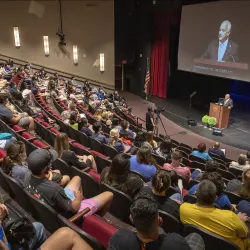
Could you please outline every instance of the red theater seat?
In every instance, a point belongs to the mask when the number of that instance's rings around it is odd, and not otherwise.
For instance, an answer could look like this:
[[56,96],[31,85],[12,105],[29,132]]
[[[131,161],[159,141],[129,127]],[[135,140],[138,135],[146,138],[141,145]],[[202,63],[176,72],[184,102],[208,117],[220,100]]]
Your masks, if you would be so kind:
[[50,148],[49,145],[48,145],[43,142],[38,140],[34,140],[33,143],[33,144],[39,148],[48,149]]
[[95,172],[92,168],[88,173],[90,175],[99,183],[100,183],[100,181],[101,177],[99,173]]
[[44,121],[44,120],[38,117],[36,117],[35,120],[36,121],[39,123],[45,122]]
[[84,149],[89,150],[89,148],[82,145],[82,144],[75,142],[72,144],[75,148],[76,147]]
[[94,237],[106,248],[108,248],[108,244],[110,239],[118,230],[118,229],[111,225],[106,222],[97,216],[93,215],[89,216],[87,216],[84,220],[82,226],[82,230]]
[[6,155],[6,151],[4,149],[0,148],[0,161],[1,163]]
[[46,122],[42,122],[42,124],[44,127],[50,129],[48,128],[52,128],[52,126]]
[[103,158],[108,159],[109,157],[102,154],[96,151],[92,150],[90,150],[91,153],[94,157],[99,156]]
[[18,125],[14,125],[13,128],[14,131],[18,133],[20,132],[24,132],[26,130],[24,128]]
[[55,128],[51,128],[50,131],[55,134],[60,134],[60,131],[56,130]]
[[30,141],[35,139],[37,137],[35,137],[31,134],[28,132],[23,132],[22,135],[23,139],[24,137],[25,139]]

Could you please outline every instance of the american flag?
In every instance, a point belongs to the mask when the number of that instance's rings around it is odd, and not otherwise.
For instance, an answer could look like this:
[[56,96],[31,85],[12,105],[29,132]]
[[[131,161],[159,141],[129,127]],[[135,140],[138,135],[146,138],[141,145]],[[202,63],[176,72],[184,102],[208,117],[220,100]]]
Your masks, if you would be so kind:
[[150,65],[149,58],[147,58],[146,72],[145,79],[144,88],[144,92],[147,97],[148,94],[148,88],[150,81]]

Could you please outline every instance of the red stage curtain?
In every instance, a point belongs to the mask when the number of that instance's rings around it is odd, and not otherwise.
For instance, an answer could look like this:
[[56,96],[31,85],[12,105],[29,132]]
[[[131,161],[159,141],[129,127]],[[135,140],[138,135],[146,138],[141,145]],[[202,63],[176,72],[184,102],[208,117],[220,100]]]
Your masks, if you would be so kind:
[[152,46],[151,51],[151,81],[150,94],[156,96],[163,98],[167,98],[167,86],[169,74],[169,58],[170,36],[171,24],[179,23],[180,17],[180,10],[176,10],[174,11],[165,13],[156,13],[154,20],[154,37]]

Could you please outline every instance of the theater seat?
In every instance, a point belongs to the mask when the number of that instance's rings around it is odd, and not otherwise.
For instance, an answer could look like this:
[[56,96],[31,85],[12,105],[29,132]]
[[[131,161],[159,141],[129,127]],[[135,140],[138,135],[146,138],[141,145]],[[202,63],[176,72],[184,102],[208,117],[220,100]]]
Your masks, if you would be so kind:
[[60,134],[60,131],[56,130],[55,128],[51,128],[50,131],[55,134]]
[[52,128],[52,127],[49,123],[45,122],[42,122],[42,125],[47,128],[50,129],[48,128]]
[[45,149],[49,149],[50,148],[48,144],[46,144],[43,142],[38,140],[34,140],[33,143],[34,145],[40,148]]
[[96,151],[92,150],[90,150],[91,153],[94,157],[99,156],[105,159],[109,159],[109,157],[102,154]]
[[36,121],[39,123],[45,122],[44,121],[44,120],[38,117],[36,117],[35,120]]
[[74,141],[73,146],[78,147],[82,149],[84,149],[88,150],[89,148],[82,145],[82,144],[75,142]]
[[35,139],[37,137],[35,137],[31,134],[28,132],[23,132],[22,135],[22,137],[26,139],[27,140],[31,141]]
[[4,149],[0,148],[0,161],[1,163],[6,155],[6,151]]
[[84,220],[82,226],[82,230],[87,233],[94,237],[106,248],[108,248],[108,244],[110,239],[118,230],[118,229],[111,225],[106,222],[99,217],[95,215],[90,215],[92,216],[87,216]]
[[20,132],[24,132],[26,130],[24,128],[18,125],[14,125],[13,128],[14,131],[18,133]]
[[95,172],[92,168],[88,173],[90,175],[99,183],[100,183],[100,181],[101,177],[99,173]]

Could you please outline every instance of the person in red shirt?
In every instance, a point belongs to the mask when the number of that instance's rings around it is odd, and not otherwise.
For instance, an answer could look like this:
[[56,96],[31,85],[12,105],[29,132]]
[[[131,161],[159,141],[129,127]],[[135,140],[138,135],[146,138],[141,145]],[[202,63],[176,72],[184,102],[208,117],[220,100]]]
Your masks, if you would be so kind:
[[188,167],[184,167],[180,165],[182,158],[182,154],[180,152],[176,151],[174,151],[171,156],[172,161],[171,164],[167,163],[166,162],[163,166],[163,169],[170,171],[172,170],[176,171],[178,175],[182,176],[187,179],[188,183],[191,175],[190,170]]

